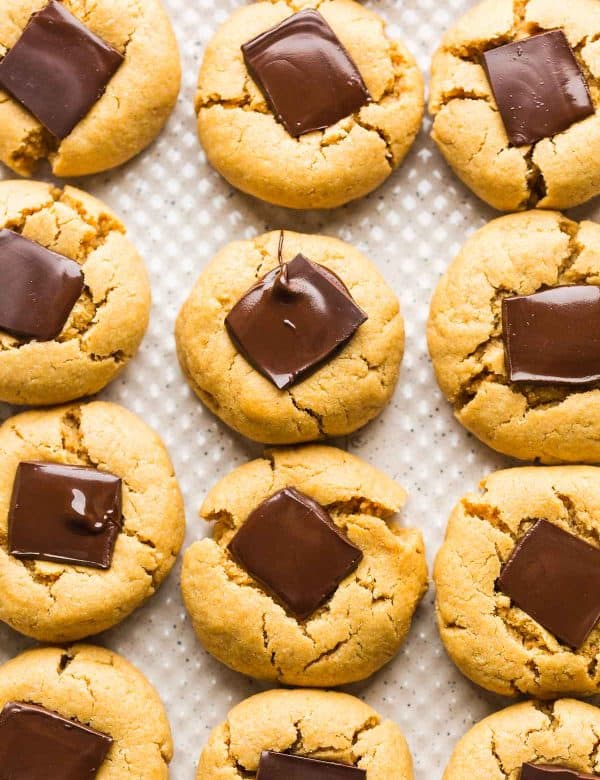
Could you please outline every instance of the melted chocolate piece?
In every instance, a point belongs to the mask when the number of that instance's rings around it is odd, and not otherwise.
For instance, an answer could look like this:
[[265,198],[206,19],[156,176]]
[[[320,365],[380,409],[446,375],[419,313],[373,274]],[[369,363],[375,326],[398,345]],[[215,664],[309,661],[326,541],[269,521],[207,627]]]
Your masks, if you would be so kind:
[[32,15],[20,38],[0,63],[0,85],[34,115],[47,130],[59,139],[64,139],[102,96],[108,83],[124,60],[124,56],[88,29],[59,2],[51,0],[45,8]]
[[106,569],[110,568],[116,539],[122,528],[122,487],[120,477],[94,469],[53,463],[21,462],[18,466],[14,483],[9,514],[9,552],[17,558],[41,560]]
[[39,706],[23,703],[10,702],[6,705],[0,714],[0,779],[5,780],[83,780],[94,780],[114,741],[111,737]]
[[314,500],[292,488],[284,488],[262,502],[250,515],[229,544],[229,550],[234,559],[252,576],[281,601],[296,618],[303,620],[307,618],[333,594],[341,581],[357,567],[363,556],[361,550],[349,541],[337,528],[326,510]]
[[521,773],[520,780],[597,780],[598,776],[559,766],[546,764],[532,764],[528,763],[523,765]]
[[288,388],[314,371],[350,340],[359,326],[367,320],[367,316],[356,304],[341,280],[330,271],[299,254],[290,262],[269,272],[238,301],[226,318],[225,323],[230,336],[237,348],[253,367],[269,379],[281,390]]
[[317,10],[305,10],[291,16],[278,25],[242,46],[243,55],[250,75],[262,91],[272,111],[291,136],[296,137],[317,130],[323,130],[352,114],[371,101],[371,96],[354,62],[329,25]]
[[281,753],[273,752],[262,752],[256,780],[366,780],[366,771],[357,767]]
[[600,550],[546,520],[539,520],[517,544],[509,560],[503,568],[498,583],[498,588],[528,614],[565,644],[577,649],[583,644],[600,618]]
[[515,146],[528,145],[566,130],[573,124],[593,114],[594,108],[586,81],[563,30],[553,30],[483,52],[483,63],[510,141]]
[[503,332],[510,380],[521,381],[574,384],[584,384],[600,379],[600,287],[591,285],[572,285],[555,287],[532,295],[504,298],[502,303],[503,321]]
[[80,266],[76,262],[54,252],[9,230],[0,230],[0,328],[17,336],[45,341],[51,341],[59,335],[83,289],[84,279]]

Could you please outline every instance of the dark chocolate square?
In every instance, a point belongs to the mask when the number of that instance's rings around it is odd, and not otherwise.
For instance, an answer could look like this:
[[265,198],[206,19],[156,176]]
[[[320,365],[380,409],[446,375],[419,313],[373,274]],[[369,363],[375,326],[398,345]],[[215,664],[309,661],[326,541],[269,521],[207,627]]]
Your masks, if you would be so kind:
[[46,7],[32,16],[21,36],[0,63],[0,85],[34,115],[47,130],[59,139],[65,138],[101,97],[108,83],[124,60],[123,55],[88,29],[59,2],[51,0]]
[[551,30],[483,52],[483,62],[510,141],[515,146],[528,145],[566,130],[573,124],[593,114],[594,108],[586,81],[563,30]]
[[243,55],[250,75],[262,91],[272,111],[290,135],[297,137],[315,130],[322,130],[353,114],[370,101],[371,97],[359,71],[348,53],[321,14],[314,10],[305,10],[291,16],[278,25],[242,46]]
[[314,500],[293,488],[284,488],[264,501],[253,511],[230,542],[229,550],[233,557],[244,569],[282,602],[294,616],[302,620],[307,618],[332,595],[342,580],[356,568],[363,557],[361,550],[349,541],[336,527],[326,510]]
[[9,516],[9,553],[18,558],[59,562],[105,569],[110,568],[116,539],[122,528],[122,486],[120,477],[93,468],[72,466],[55,463],[21,462],[18,467],[13,487]]
[[592,285],[573,285],[556,287],[529,295],[504,298],[502,304],[504,338],[509,376],[512,381],[523,381],[553,383],[584,384],[600,379],[600,287]]
[[564,643],[574,648],[581,647],[600,618],[600,550],[546,520],[539,520],[516,546],[509,560],[503,568],[498,583],[499,589],[535,620]]
[[9,702],[0,713],[0,778],[8,780],[94,780],[112,745],[113,739],[109,736],[72,720],[68,720],[56,713],[39,706],[25,703]]
[[347,343],[367,317],[357,305],[340,279],[327,269],[312,262],[299,254],[289,263],[274,269],[249,290],[230,312],[225,321],[229,334],[238,349],[253,367],[269,379],[280,389],[286,389],[307,376]]
[[352,766],[276,752],[262,752],[256,780],[366,780],[367,774],[365,770]]
[[84,278],[81,268],[76,262],[54,252],[9,230],[0,230],[0,329],[18,336],[45,341],[54,340],[60,333],[84,287]]
[[556,765],[542,764],[533,764],[529,763],[523,765],[521,773],[520,780],[597,780],[597,775],[588,774],[564,767]]

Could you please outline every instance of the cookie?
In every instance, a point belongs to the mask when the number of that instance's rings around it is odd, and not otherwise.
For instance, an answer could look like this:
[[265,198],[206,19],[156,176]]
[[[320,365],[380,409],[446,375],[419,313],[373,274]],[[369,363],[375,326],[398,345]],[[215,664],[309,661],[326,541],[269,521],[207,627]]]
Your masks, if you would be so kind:
[[177,44],[168,16],[159,0],[100,0],[90,6],[80,0],[4,0],[0,9],[0,160],[21,176],[32,176],[41,160],[48,159],[56,176],[65,177],[88,175],[118,166],[135,156],[153,141],[160,132],[174,107],[179,90],[181,74]]
[[439,385],[454,408],[458,421],[489,446],[515,458],[545,462],[600,462],[600,368],[595,323],[600,315],[598,288],[600,281],[600,227],[591,222],[576,223],[555,212],[532,211],[498,218],[471,236],[438,285],[432,300],[428,328],[429,348]]
[[383,720],[370,706],[352,696],[340,693],[309,690],[272,690],[251,697],[234,707],[229,714],[226,722],[214,729],[201,756],[196,776],[196,780],[216,780],[220,778],[255,778],[262,753],[268,751],[332,762],[362,769],[359,775],[367,780],[413,780],[412,760],[404,737],[395,723]]
[[[182,542],[185,521],[182,498],[168,454],[158,436],[136,416],[116,404],[95,402],[43,411],[31,411],[9,418],[0,428],[0,619],[16,630],[41,641],[58,642],[72,641],[110,628],[125,618],[154,593],[172,568]],[[58,473],[28,469],[23,464],[64,464]],[[116,494],[112,485],[107,501],[106,483],[109,474],[120,480]],[[43,511],[46,525],[42,530],[35,521]],[[84,465],[85,471],[63,468]]]
[[[51,647],[29,650],[0,667],[0,723],[2,766],[6,769],[12,757],[16,762],[14,777],[26,777],[36,780],[50,776],[62,780],[71,777],[95,777],[99,780],[123,780],[128,777],[161,780],[168,777],[168,767],[173,751],[170,729],[164,707],[157,693],[140,671],[116,653],[92,645],[74,645],[60,648]],[[73,751],[81,727],[97,733],[107,743],[97,774],[83,763],[90,757],[90,733],[84,750]],[[53,734],[52,719],[61,718],[71,722],[68,730]],[[16,757],[13,749],[20,749]]]
[[[600,693],[600,670],[597,664],[600,640],[600,469],[591,466],[519,467],[494,473],[482,481],[479,493],[469,493],[457,503],[449,520],[444,542],[437,556],[434,573],[438,627],[446,649],[461,671],[480,686],[504,696],[530,695],[539,699],[567,695],[587,696]],[[556,551],[551,534],[558,531],[561,553]],[[528,547],[540,564],[535,567],[528,562]],[[509,572],[520,578],[516,583],[509,581]],[[571,548],[575,557],[567,556]]]
[[[118,375],[137,351],[147,328],[150,309],[150,286],[145,266],[117,216],[98,200],[70,186],[61,190],[40,182],[0,181],[0,267],[5,281],[0,296],[0,400],[12,404],[49,405],[68,401],[98,392]],[[14,273],[16,259],[24,270],[22,276]],[[31,279],[36,284],[34,306],[31,297]]]
[[200,72],[196,103],[199,136],[209,162],[236,188],[271,203],[297,209],[336,207],[365,195],[383,183],[405,158],[421,125],[423,110],[423,80],[413,57],[402,43],[388,38],[382,18],[352,0],[329,0],[296,4],[279,0],[256,3],[237,9],[208,44]]
[[[511,706],[484,719],[468,731],[458,743],[443,776],[443,780],[501,780],[508,777],[525,777],[522,767],[527,764],[560,767],[595,776],[600,770],[598,751],[598,734],[600,730],[600,708],[571,699],[562,699],[553,703],[525,702]],[[536,775],[530,780],[543,780]],[[557,776],[550,774],[548,780]]]
[[[185,553],[182,574],[182,594],[197,634],[206,649],[231,668],[250,676],[292,685],[334,686],[366,678],[394,657],[408,633],[414,612],[427,587],[427,572],[422,535],[417,529],[397,527],[390,519],[403,505],[406,493],[387,476],[352,455],[332,447],[313,445],[300,448],[275,450],[234,470],[211,490],[202,506],[201,517],[215,523],[212,537],[193,543]],[[305,504],[299,516],[294,514],[294,507],[280,500],[289,496],[290,488]],[[310,510],[316,504],[328,516],[319,524]],[[268,499],[279,498],[269,513]],[[310,613],[303,607],[311,601]],[[264,517],[256,516],[259,507]]]
[[[226,246],[205,268],[179,314],[176,327],[177,348],[180,364],[194,391],[209,409],[235,430],[254,440],[271,444],[293,443],[349,434],[367,423],[381,411],[392,395],[397,380],[404,347],[404,328],[397,298],[372,263],[353,247],[334,238],[284,231],[281,260],[293,272],[299,254],[329,273],[329,283],[303,278],[302,267],[293,283],[310,292],[299,302],[306,308],[290,328],[285,311],[276,322],[276,313],[287,309],[287,298],[279,296],[279,307],[269,319],[269,333],[276,327],[281,346],[280,357],[301,359],[312,344],[319,351],[325,341],[329,342],[341,323],[340,308],[348,305],[346,292],[368,318],[351,335],[341,350],[330,352],[320,366],[314,362],[312,373],[297,377],[293,385],[281,389],[249,363],[226,328],[234,307],[261,279],[273,280],[270,275],[278,266],[279,232],[269,233],[251,240],[234,242]],[[323,305],[324,287],[338,297]],[[320,330],[314,332],[315,312],[320,314]]]
[[531,0],[514,3],[510,0],[485,0],[468,11],[444,37],[433,59],[429,109],[434,118],[431,136],[456,174],[478,197],[499,210],[514,211],[533,207],[565,209],[582,203],[600,193],[600,48],[600,8],[595,0],[575,0],[566,6],[554,0]]

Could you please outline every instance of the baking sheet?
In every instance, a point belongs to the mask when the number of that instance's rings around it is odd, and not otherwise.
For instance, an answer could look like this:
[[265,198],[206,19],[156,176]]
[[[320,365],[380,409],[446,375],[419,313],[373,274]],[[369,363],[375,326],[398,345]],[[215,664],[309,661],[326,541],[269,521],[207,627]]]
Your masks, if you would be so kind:
[[[148,266],[154,291],[151,325],[139,355],[101,397],[125,405],[157,430],[169,448],[185,497],[188,525],[185,546],[208,532],[196,512],[208,488],[234,467],[261,453],[261,448],[232,433],[198,403],[179,372],[172,333],[177,312],[204,264],[227,242],[282,228],[337,236],[357,246],[371,257],[399,296],[406,325],[407,347],[400,379],[393,400],[381,417],[357,434],[337,443],[396,477],[410,494],[401,521],[423,528],[430,566],[453,503],[491,470],[511,465],[510,460],[493,453],[458,426],[437,387],[427,354],[425,328],[430,298],[438,278],[467,236],[495,215],[457,182],[428,137],[429,119],[402,168],[379,190],[363,200],[332,212],[293,212],[262,203],[231,189],[206,163],[196,137],[193,101],[198,70],[205,42],[238,4],[231,0],[164,0],[173,20],[183,59],[183,87],[176,110],[159,141],[134,161],[113,172],[71,182],[106,201],[122,217]],[[225,668],[205,653],[195,638],[180,598],[178,565],[156,597],[124,623],[94,640],[125,655],[142,669],[159,690],[168,710],[177,749],[170,773],[175,780],[192,780],[200,751],[211,729],[221,721],[234,703],[266,687]],[[510,702],[482,692],[465,680],[446,657],[435,627],[432,586],[418,611],[409,639],[395,660],[369,681],[346,688],[401,725],[413,752],[416,780],[439,778],[457,739],[478,719]],[[425,72],[442,33],[471,3],[466,0],[384,0],[366,3],[388,19],[391,35],[403,38]],[[0,661],[6,660],[33,643],[0,626]],[[600,207],[592,205],[571,212],[575,218],[600,218]],[[1,169],[0,178],[12,178],[8,169]],[[0,406],[2,419],[13,410]]]

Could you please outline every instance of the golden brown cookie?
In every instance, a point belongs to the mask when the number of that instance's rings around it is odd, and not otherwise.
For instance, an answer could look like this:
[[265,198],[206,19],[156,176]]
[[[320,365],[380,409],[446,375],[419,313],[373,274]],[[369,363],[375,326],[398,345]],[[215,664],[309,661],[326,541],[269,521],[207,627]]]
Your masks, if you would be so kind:
[[600,284],[600,225],[586,221],[577,223],[555,212],[529,212],[497,218],[470,237],[439,283],[432,300],[428,328],[429,349],[439,385],[454,408],[456,418],[469,430],[489,446],[508,455],[525,460],[537,459],[544,463],[600,461],[600,391],[598,382],[580,385],[512,382],[508,378],[502,334],[502,298],[513,295],[527,295],[557,285]]
[[[314,446],[277,450],[234,470],[214,487],[203,504],[201,517],[215,522],[213,536],[194,543],[185,553],[182,575],[182,592],[195,629],[203,645],[223,663],[247,675],[293,685],[334,686],[366,678],[394,657],[408,633],[414,612],[427,587],[427,572],[422,535],[417,529],[397,527],[390,519],[403,505],[406,493],[387,476],[355,457],[333,447]],[[344,579],[329,599],[305,621],[297,619],[233,560],[227,546],[258,504],[285,487],[292,487],[319,502],[330,514],[335,524],[362,552],[363,558],[356,569]]]
[[[403,161],[420,127],[423,113],[423,80],[413,57],[403,44],[388,38],[382,18],[352,0],[326,0],[320,3],[277,0],[273,2],[258,2],[239,8],[218,31],[207,47],[200,73],[196,103],[199,137],[210,162],[234,187],[271,203],[292,208],[333,208],[365,195],[380,185]],[[249,75],[242,55],[241,46],[301,10],[317,7],[353,59],[372,97],[372,102],[323,131],[315,131],[294,139],[276,119],[259,88]]]
[[[175,105],[180,85],[180,65],[177,44],[168,16],[159,0],[100,0],[92,4],[78,0],[63,0],[63,5],[91,31],[124,55],[124,62],[109,82],[104,93],[87,114],[62,141],[55,138],[16,100],[0,89],[0,160],[22,176],[32,176],[40,160],[49,159],[55,176],[70,177],[91,174],[118,166],[142,151],[160,132]],[[15,45],[33,13],[47,6],[47,0],[4,0],[0,6],[0,59]]]
[[96,776],[97,780],[165,780],[169,775],[168,766],[173,754],[173,747],[167,715],[158,694],[141,672],[118,654],[96,646],[80,644],[61,648],[48,647],[27,651],[0,667],[0,711],[10,702],[33,704],[89,727],[112,738],[113,743]]
[[341,693],[305,690],[272,690],[254,696],[242,702],[231,710],[226,722],[214,729],[200,759],[195,780],[238,780],[242,778],[255,779],[261,752],[266,751],[284,752],[358,767],[366,771],[367,780],[413,780],[412,761],[407,744],[398,726],[390,721],[384,721],[371,707],[354,697]]
[[[18,631],[41,641],[66,642],[95,634],[119,623],[155,592],[172,568],[182,542],[185,522],[182,498],[169,456],[157,435],[135,415],[114,403],[94,402],[42,411],[30,411],[8,419],[0,428],[0,619]],[[123,528],[117,537],[111,567],[106,570],[38,560],[23,560],[9,554],[7,533],[9,509],[17,465],[25,460],[92,466],[122,478]]]

